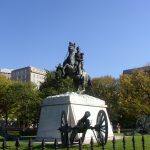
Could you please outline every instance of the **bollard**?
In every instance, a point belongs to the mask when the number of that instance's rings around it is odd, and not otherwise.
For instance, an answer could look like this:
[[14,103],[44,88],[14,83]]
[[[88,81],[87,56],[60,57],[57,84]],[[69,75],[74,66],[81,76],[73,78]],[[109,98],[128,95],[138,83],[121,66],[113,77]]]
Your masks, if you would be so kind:
[[70,142],[68,128],[69,130],[68,122],[66,125],[67,132],[66,136],[67,142],[67,150],[70,150]]
[[133,134],[132,140],[133,146],[133,150],[135,150],[135,139]]
[[126,149],[126,145],[125,136],[123,136],[123,149],[125,150]]
[[68,133],[67,135],[67,150],[70,150],[70,141],[68,137]]
[[32,139],[29,139],[28,146],[29,150],[32,150],[33,148],[32,143]]
[[68,128],[69,130],[68,124],[67,122],[66,127],[66,140],[67,148],[69,146],[70,148],[70,142]]
[[45,140],[43,138],[41,145],[42,150],[46,149],[45,148]]
[[116,143],[115,137],[114,135],[112,142],[113,144],[113,150],[115,150],[115,143],[116,145],[115,141]]
[[16,150],[19,150],[20,145],[19,140],[19,138],[17,138],[15,144]]
[[91,149],[92,150],[94,150],[94,144],[93,137],[91,137],[90,145]]
[[3,139],[2,146],[2,150],[6,150],[7,144],[6,146],[6,141],[7,140]]
[[142,146],[143,150],[145,150],[145,144],[144,135],[142,135]]
[[79,142],[79,150],[82,150],[82,141],[80,137]]
[[58,146],[57,138],[56,140],[55,138],[54,145],[54,149],[57,150]]

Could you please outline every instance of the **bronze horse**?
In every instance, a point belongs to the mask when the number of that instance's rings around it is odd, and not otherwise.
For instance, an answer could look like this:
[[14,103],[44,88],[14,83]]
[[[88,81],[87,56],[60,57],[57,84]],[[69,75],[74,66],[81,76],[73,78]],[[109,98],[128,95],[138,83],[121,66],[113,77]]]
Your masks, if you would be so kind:
[[92,87],[91,79],[89,75],[84,71],[83,71],[82,75],[79,75],[75,74],[75,68],[73,68],[68,65],[65,67],[65,69],[60,65],[58,65],[56,69],[56,75],[60,76],[58,77],[62,77],[66,78],[68,76],[73,79],[73,83],[75,88],[77,91],[77,92],[82,93],[85,91],[85,87],[88,86]]
[[58,75],[62,77],[66,77],[68,76],[73,79],[73,81],[74,85],[77,90],[77,91],[81,93],[85,91],[85,87],[88,86],[92,86],[91,81],[91,79],[89,75],[82,69],[81,68],[80,75],[77,70],[78,70],[78,69],[75,63],[76,59],[75,61],[75,43],[73,43],[69,42],[68,51],[69,52],[68,57],[64,60],[63,65],[64,66],[58,65],[58,67],[56,69],[56,74],[60,74]]
[[66,77],[68,76],[73,79],[73,83],[75,87],[78,92],[83,93],[85,91],[85,87],[88,86],[90,86],[91,87],[92,85],[90,76],[84,71],[83,66],[83,53],[80,53],[80,50],[78,46],[76,49],[77,49],[77,53],[75,53],[75,47],[75,43],[69,42],[68,51],[68,55],[66,59],[64,60],[63,65],[59,64],[56,69],[56,76],[61,77],[67,78]]

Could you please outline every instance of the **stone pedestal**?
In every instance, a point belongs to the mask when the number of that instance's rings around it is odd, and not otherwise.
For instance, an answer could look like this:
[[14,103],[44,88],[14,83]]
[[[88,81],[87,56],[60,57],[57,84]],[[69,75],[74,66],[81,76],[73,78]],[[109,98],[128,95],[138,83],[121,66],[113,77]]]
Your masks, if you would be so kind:
[[[91,126],[95,126],[97,117],[99,110],[104,110],[106,113],[108,121],[108,138],[112,137],[113,135],[112,128],[109,119],[106,109],[105,101],[102,100],[88,95],[75,93],[71,92],[73,93],[66,93],[61,95],[51,96],[50,96],[45,99],[44,100],[41,108],[41,112],[37,137],[38,140],[45,139],[49,141],[54,141],[56,138],[59,142],[61,138],[60,135],[60,131],[57,129],[60,127],[61,123],[61,115],[62,111],[65,111],[67,115],[68,124],[73,127],[73,126],[77,124],[78,120],[81,119],[86,111],[90,111],[91,115],[89,118],[90,122],[91,122]],[[85,138],[85,142],[89,142],[91,138],[91,135],[94,139],[95,138],[92,131],[88,129]]]

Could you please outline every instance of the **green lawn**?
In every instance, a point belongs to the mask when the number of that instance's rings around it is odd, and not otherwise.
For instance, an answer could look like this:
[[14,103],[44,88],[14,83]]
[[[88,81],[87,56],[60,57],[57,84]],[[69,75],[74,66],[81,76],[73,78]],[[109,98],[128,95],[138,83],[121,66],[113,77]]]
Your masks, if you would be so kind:
[[[142,136],[139,134],[135,136],[135,146],[136,150],[142,150]],[[132,150],[133,148],[132,137],[130,136],[126,136],[125,139],[126,146],[126,150]],[[150,150],[150,141],[149,143],[150,139],[150,135],[146,135],[144,136],[145,142],[145,150]],[[116,149],[117,150],[123,150],[123,139],[119,139],[121,140],[116,140],[116,145],[115,143]],[[106,146],[106,148],[111,150],[112,148],[112,141],[109,141]]]
[[[135,136],[135,142],[136,150],[142,150],[142,136],[138,134],[138,135]],[[126,142],[126,150],[131,150],[133,149],[132,142],[132,137],[130,136],[126,137],[125,136]],[[145,142],[145,150],[150,150],[150,135],[146,135],[144,136]],[[121,138],[120,140],[116,140],[116,150],[123,150],[123,143]],[[15,150],[15,141],[8,141],[7,144],[7,149],[11,150]],[[20,150],[27,150],[28,148],[28,142],[20,142]],[[105,150],[110,150],[114,149],[112,147],[112,141],[108,141],[105,147],[107,149]],[[41,150],[41,143],[33,143],[34,150]],[[46,143],[46,147],[45,150],[47,150],[54,149],[53,145],[47,144]],[[101,149],[95,142],[94,148],[95,150],[99,150]],[[83,149],[87,149],[90,150],[90,145],[85,145],[84,144]],[[75,149],[77,150],[78,149],[77,145],[76,147],[71,146],[73,147],[71,149],[75,150]],[[0,142],[0,143],[0,149],[3,149],[1,148],[2,142]],[[58,149],[67,149],[65,148],[59,147]]]

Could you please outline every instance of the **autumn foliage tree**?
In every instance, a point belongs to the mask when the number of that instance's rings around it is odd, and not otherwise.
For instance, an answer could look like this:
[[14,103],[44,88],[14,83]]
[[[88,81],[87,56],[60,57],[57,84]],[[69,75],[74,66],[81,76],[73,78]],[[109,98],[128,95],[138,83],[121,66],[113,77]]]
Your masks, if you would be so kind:
[[0,119],[3,120],[4,118],[5,122],[5,127],[9,126],[8,125],[8,120],[17,120],[18,123],[23,127],[27,127],[36,122],[37,124],[37,119],[39,114],[41,102],[41,99],[39,95],[39,92],[32,83],[24,83],[16,81],[8,80],[5,76],[1,75],[0,76]]
[[8,80],[5,76],[1,75],[0,76],[0,109],[1,119],[2,117],[5,121],[6,127],[8,123],[8,118],[10,114],[13,110],[12,111],[14,104],[13,93],[11,88],[13,83],[12,81]]
[[95,95],[93,95],[103,100],[105,100],[106,104],[109,107],[107,108],[109,116],[111,121],[116,122],[118,119],[119,115],[119,111],[118,96],[118,80],[114,78],[113,78],[110,76],[105,76],[103,77],[95,78],[92,80],[93,88]]
[[120,78],[120,86],[119,100],[122,111],[123,119],[126,120],[130,121],[135,122],[138,117],[143,114],[149,114],[150,112],[150,76],[149,72],[141,71],[143,70],[138,70],[129,75],[122,75]]

